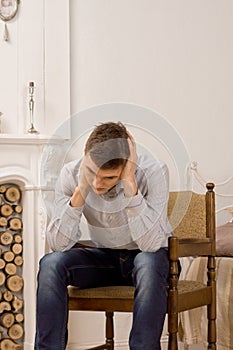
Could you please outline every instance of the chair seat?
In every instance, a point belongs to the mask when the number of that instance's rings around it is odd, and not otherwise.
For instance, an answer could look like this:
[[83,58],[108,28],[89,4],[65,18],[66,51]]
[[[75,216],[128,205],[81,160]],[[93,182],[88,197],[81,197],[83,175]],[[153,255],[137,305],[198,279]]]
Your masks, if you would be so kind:
[[133,312],[134,292],[134,287],[130,286],[111,286],[82,289],[75,287],[70,286],[68,289],[69,297],[69,310],[82,310],[99,311],[112,312],[116,311],[123,312]]
[[[117,311],[130,312],[133,310],[134,292],[134,286],[111,286],[82,289],[76,288],[78,287],[68,286],[69,300],[69,310],[83,310],[108,311]],[[209,304],[211,301],[211,289],[202,283],[197,281],[191,281],[179,280],[178,285],[178,308],[180,312],[188,308],[194,308],[196,304],[200,307],[200,298],[203,299],[203,305]],[[203,291],[206,290],[206,292],[203,297]],[[195,290],[195,296],[192,294]],[[200,292],[200,297],[198,292],[198,291]],[[190,305],[190,307],[186,305]]]
[[83,289],[80,289],[76,287],[70,286],[68,289],[69,292],[69,296],[75,298],[95,298],[106,299],[104,298],[111,299],[121,298],[124,299],[133,299],[134,295],[134,287],[130,286],[111,286],[99,287]]

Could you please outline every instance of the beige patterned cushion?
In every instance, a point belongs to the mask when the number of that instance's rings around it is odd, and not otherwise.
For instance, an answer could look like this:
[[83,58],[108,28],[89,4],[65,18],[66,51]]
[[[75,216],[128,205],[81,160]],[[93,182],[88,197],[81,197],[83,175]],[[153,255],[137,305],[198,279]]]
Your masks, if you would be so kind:
[[180,192],[170,192],[168,207],[168,216],[174,232],[174,234],[180,238],[202,238],[206,237],[205,230],[206,218],[205,199],[205,195],[194,193],[190,191],[182,191]]
[[[134,287],[130,286],[115,286],[99,287],[84,289],[80,289],[76,287],[69,286],[69,296],[79,298],[95,298],[106,299],[104,298],[111,299],[134,299]],[[194,289],[200,289],[204,287],[203,283],[196,281],[188,281],[180,280],[178,283],[178,289],[179,293],[182,293],[191,291]]]
[[97,298],[95,297],[102,298],[113,299],[117,298],[124,299],[133,299],[134,297],[134,287],[130,286],[115,286],[99,287],[83,289],[80,289],[76,287],[70,286],[69,289],[69,296],[71,297],[86,298]]

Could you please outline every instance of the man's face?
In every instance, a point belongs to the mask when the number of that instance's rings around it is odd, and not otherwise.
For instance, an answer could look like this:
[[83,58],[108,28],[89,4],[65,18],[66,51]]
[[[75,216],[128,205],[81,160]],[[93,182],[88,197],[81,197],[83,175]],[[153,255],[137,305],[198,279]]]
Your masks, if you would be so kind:
[[86,155],[86,163],[85,161],[86,169],[86,174],[85,174],[88,182],[95,193],[99,195],[103,194],[107,192],[119,182],[121,173],[123,169],[123,165],[113,169],[100,169],[92,160],[90,156],[91,155]]

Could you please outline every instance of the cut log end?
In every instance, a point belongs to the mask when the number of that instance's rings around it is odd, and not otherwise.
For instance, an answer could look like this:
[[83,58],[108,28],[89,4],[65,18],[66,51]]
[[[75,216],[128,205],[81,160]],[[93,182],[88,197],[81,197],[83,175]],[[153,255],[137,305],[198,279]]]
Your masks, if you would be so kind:
[[19,201],[21,196],[20,191],[17,187],[13,186],[9,186],[5,192],[5,198],[10,202],[15,203],[13,202],[17,202]]
[[22,290],[23,286],[23,279],[22,277],[18,275],[13,275],[15,276],[11,276],[7,279],[6,283],[9,290],[13,292],[20,292],[18,291]]
[[3,350],[22,350],[23,348],[23,346],[14,342],[10,339],[4,339],[0,341],[0,349]]
[[9,328],[8,332],[8,336],[13,340],[18,340],[22,338],[24,333],[22,325],[18,324],[14,324]]

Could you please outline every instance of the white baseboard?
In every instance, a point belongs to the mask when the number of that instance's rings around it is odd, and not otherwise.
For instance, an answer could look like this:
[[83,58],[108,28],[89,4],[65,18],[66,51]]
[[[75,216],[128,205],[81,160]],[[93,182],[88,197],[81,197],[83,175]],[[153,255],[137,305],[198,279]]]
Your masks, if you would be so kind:
[[[101,344],[99,343],[93,343],[88,342],[90,343],[81,344],[69,343],[67,346],[67,350],[84,350],[88,348],[90,348]],[[128,341],[117,341],[119,342],[115,342],[114,347],[117,350],[117,349],[122,350],[129,350]]]
[[[84,350],[101,344],[98,344],[93,342],[89,343],[91,342],[83,344],[80,345],[76,344],[69,344],[68,343],[67,350]],[[205,349],[203,344],[198,344],[186,345],[185,347],[185,344],[181,342],[178,342],[178,349],[181,350],[203,350]],[[129,350],[128,341],[129,340],[125,340],[120,341],[116,341],[114,345],[114,348],[117,350]],[[167,336],[166,338],[165,336],[161,338],[161,346],[162,350],[167,350],[168,342]]]
[[[100,343],[98,344],[95,342],[89,342],[84,344],[70,343],[69,343],[67,347],[67,350],[84,350],[95,346],[100,345]],[[117,350],[129,350],[128,339],[127,340],[123,340],[115,341],[114,348]],[[163,336],[161,339],[161,344],[162,350],[166,350],[167,348],[168,339],[167,336]],[[184,348],[179,348],[182,349]]]
[[[87,343],[80,344],[74,343],[69,343],[67,346],[67,350],[84,350],[101,344],[97,344],[96,342],[89,342]],[[193,350],[203,350],[205,349],[203,344],[193,344],[185,347],[183,343],[179,342],[178,346],[179,350],[186,350],[184,349]],[[129,350],[128,341],[129,340],[118,340],[120,341],[115,341],[115,349],[118,350]],[[169,339],[165,336],[164,335],[161,339],[161,346],[162,350],[167,350],[168,340]],[[25,342],[24,345],[24,349],[27,350],[33,350],[34,348],[34,344]]]

